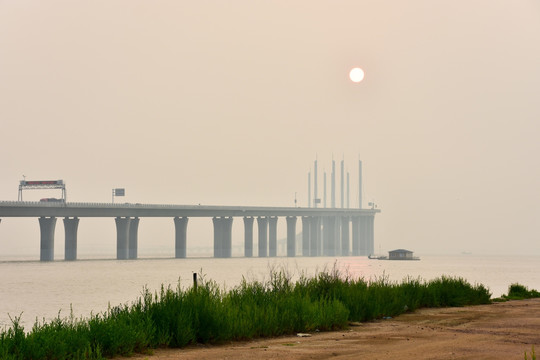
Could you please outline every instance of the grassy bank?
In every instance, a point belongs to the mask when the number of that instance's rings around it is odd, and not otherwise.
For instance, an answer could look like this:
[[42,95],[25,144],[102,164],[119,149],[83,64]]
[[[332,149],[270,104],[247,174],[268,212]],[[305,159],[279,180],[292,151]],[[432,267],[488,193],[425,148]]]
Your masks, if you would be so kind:
[[182,289],[163,288],[155,295],[145,289],[142,296],[130,305],[121,305],[87,319],[59,318],[47,323],[38,323],[28,332],[20,326],[19,320],[15,317],[11,327],[0,332],[0,359],[98,359],[147,351],[157,347],[182,347],[195,343],[219,343],[225,341],[267,337],[300,332],[321,331],[345,328],[349,321],[363,321],[394,316],[423,307],[460,306],[490,303],[490,293],[484,286],[470,284],[463,279],[444,277],[429,281],[408,278],[400,283],[391,282],[386,278],[370,281],[349,278],[334,271],[320,273],[314,277],[302,277],[294,283],[285,272],[273,272],[267,282],[243,282],[237,287],[228,291],[222,290],[215,282],[202,280],[197,287]]

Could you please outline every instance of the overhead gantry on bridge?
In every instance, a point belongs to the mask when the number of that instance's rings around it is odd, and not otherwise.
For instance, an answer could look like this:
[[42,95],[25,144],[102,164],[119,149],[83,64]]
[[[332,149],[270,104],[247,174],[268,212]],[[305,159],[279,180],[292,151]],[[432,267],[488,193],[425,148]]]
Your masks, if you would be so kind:
[[[254,237],[253,226],[257,219],[258,257],[277,256],[277,229],[278,217],[285,217],[287,226],[287,256],[365,256],[374,253],[374,216],[381,210],[375,209],[319,208],[275,207],[210,206],[82,203],[5,202],[0,202],[0,217],[39,217],[40,233],[40,261],[54,261],[54,236],[57,217],[62,217],[65,231],[65,260],[77,260],[77,231],[80,217],[108,217],[115,218],[116,225],[117,259],[136,259],[138,244],[138,225],[141,217],[168,217],[174,219],[175,231],[175,258],[185,258],[187,253],[187,225],[190,217],[212,217],[214,233],[214,257],[227,258],[232,256],[232,224],[235,217],[244,219],[244,256],[252,258]],[[296,253],[296,224],[299,216],[302,223],[301,254]],[[349,234],[352,229],[352,247]]]

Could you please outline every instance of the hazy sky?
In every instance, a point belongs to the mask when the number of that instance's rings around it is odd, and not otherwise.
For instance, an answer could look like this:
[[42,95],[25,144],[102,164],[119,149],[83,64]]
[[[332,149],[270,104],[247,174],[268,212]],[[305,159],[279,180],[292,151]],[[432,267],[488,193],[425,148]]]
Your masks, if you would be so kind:
[[[0,0],[0,200],[17,200],[18,180],[64,179],[70,202],[110,202],[113,187],[126,187],[125,202],[225,205],[293,206],[296,192],[300,206],[307,206],[307,175],[317,155],[319,159],[319,188],[322,195],[322,170],[330,171],[332,154],[337,161],[344,157],[351,176],[351,203],[357,207],[357,161],[360,156],[364,166],[364,206],[373,199],[382,211],[375,223],[375,249],[409,248],[417,253],[495,253],[540,254],[540,2],[536,0],[249,1],[46,1]],[[0,225],[0,255],[23,249],[39,255],[38,219],[3,219]],[[82,219],[79,228],[79,250],[84,251],[103,246],[115,254],[115,233],[113,219]],[[173,219],[141,219],[139,238],[141,249],[164,246],[173,254]],[[211,244],[211,221],[198,219],[188,225],[188,244]],[[348,71],[357,65],[365,70],[365,80],[357,85],[348,80]],[[56,235],[57,258],[63,258],[63,226],[59,220]],[[27,192],[25,201],[59,195],[55,192]],[[235,244],[242,244],[242,221],[237,218],[233,234]],[[280,220],[280,233],[285,234],[285,220]]]

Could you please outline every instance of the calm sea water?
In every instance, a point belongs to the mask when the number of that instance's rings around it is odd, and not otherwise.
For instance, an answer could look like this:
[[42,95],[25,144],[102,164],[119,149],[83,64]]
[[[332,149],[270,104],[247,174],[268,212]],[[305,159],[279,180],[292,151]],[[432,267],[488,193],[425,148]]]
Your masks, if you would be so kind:
[[221,286],[229,288],[239,284],[243,276],[249,280],[266,280],[272,268],[285,269],[296,278],[302,273],[313,275],[318,271],[336,266],[342,271],[368,279],[387,275],[391,280],[400,281],[408,276],[429,280],[442,275],[463,277],[472,283],[481,283],[488,287],[495,297],[507,292],[508,285],[518,282],[534,289],[540,289],[540,257],[504,257],[463,255],[459,256],[422,256],[421,261],[386,261],[370,260],[365,257],[236,258],[226,259],[200,258],[176,259],[144,259],[123,261],[111,260],[80,260],[73,262],[58,261],[47,263],[36,261],[0,261],[0,327],[11,326],[10,316],[22,316],[22,321],[28,331],[36,319],[49,319],[59,316],[69,316],[71,309],[76,317],[85,316],[104,311],[110,306],[131,302],[140,296],[144,286],[158,291],[162,284],[176,286],[180,280],[181,286],[191,286],[193,272],[202,273],[209,279],[215,280]]

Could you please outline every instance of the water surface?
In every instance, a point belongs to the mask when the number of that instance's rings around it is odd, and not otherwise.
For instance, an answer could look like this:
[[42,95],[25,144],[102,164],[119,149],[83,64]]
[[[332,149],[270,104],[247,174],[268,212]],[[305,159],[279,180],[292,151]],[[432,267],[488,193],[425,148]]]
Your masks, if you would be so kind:
[[179,259],[161,258],[130,260],[90,260],[42,262],[36,261],[0,261],[0,327],[11,324],[9,317],[22,315],[22,320],[27,329],[38,319],[51,319],[58,315],[68,316],[71,308],[76,318],[107,310],[109,304],[113,306],[135,300],[146,285],[151,291],[158,290],[162,284],[176,287],[179,281],[182,286],[191,286],[193,272],[202,273],[209,279],[215,280],[219,285],[228,288],[238,285],[244,277],[250,280],[267,280],[271,268],[286,269],[295,279],[302,273],[313,275],[318,271],[335,266],[353,276],[369,279],[384,276],[391,280],[400,281],[407,277],[421,278],[429,280],[444,275],[463,277],[471,283],[481,283],[488,287],[495,297],[507,292],[508,285],[515,282],[540,290],[540,257],[515,257],[462,255],[458,256],[423,256],[420,261],[388,261],[370,260],[366,257],[335,257],[257,258],[232,258],[228,259],[198,258]]

